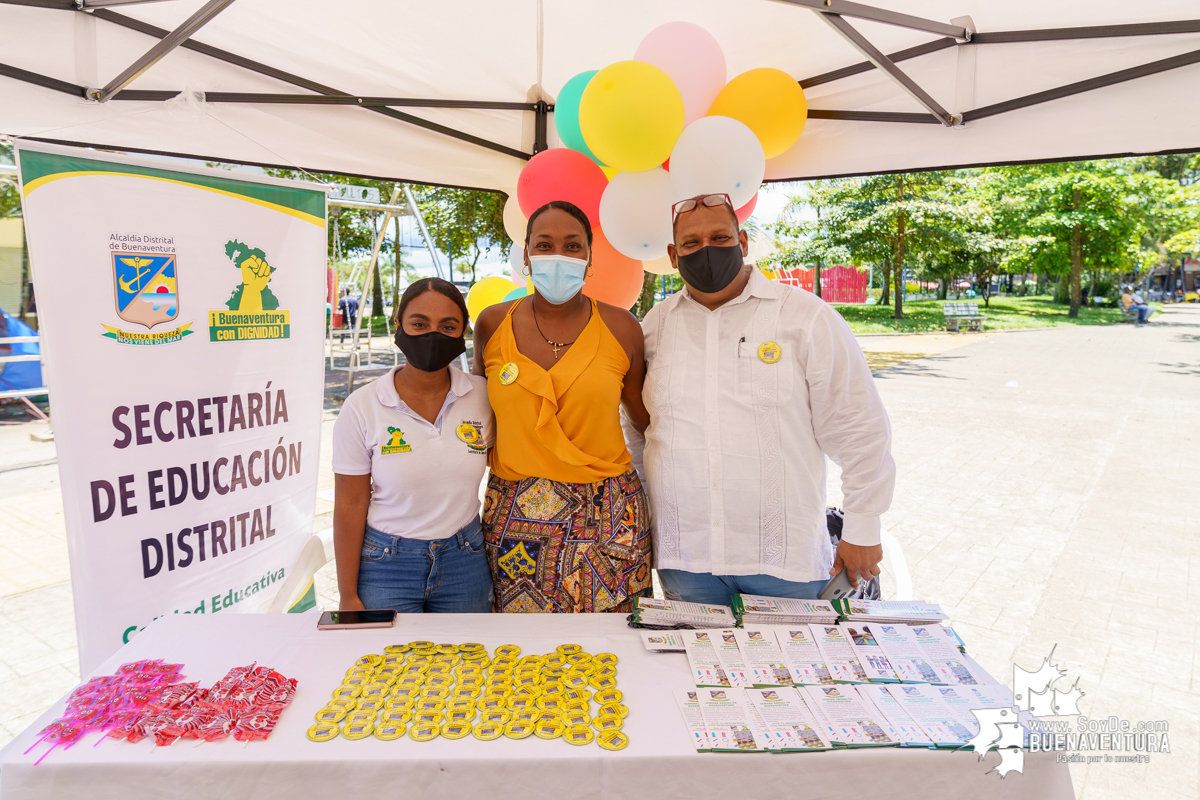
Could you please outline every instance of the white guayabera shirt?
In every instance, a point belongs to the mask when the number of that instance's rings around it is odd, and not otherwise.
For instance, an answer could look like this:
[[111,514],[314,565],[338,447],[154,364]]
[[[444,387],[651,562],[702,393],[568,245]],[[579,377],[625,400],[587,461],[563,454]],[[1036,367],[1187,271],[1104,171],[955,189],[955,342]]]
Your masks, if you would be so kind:
[[841,466],[844,498],[844,541],[858,545],[879,544],[880,515],[890,507],[896,470],[890,451],[890,424],[862,351],[841,315],[809,292],[772,282],[754,268],[745,291],[713,312],[698,303],[684,290],[652,308],[643,322],[648,370],[643,395],[651,420],[644,439],[626,424],[630,448],[639,469],[648,485],[657,567],[723,575],[766,574],[789,581],[807,582],[827,578],[833,555],[825,523],[825,455]]

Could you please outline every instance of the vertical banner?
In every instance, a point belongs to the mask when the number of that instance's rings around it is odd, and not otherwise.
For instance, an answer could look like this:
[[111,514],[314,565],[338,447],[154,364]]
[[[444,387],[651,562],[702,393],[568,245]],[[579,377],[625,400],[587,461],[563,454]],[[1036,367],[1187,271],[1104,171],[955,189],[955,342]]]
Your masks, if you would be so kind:
[[225,614],[265,609],[312,532],[322,411],[326,249],[325,194],[297,183],[21,141],[17,151],[32,273],[36,286],[64,504],[81,666],[86,675],[155,618],[168,613]]

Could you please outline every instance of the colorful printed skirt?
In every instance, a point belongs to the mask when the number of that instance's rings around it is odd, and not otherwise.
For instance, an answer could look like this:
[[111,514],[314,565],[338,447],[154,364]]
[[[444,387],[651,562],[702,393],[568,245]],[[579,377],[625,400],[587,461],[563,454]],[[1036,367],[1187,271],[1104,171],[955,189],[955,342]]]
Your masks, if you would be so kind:
[[652,556],[649,512],[646,497],[636,472],[631,469],[621,476],[590,484],[563,483],[535,477],[511,482],[493,474],[489,480],[482,517],[487,555],[493,578],[497,612],[542,612],[571,613],[631,611],[631,598],[650,595]]

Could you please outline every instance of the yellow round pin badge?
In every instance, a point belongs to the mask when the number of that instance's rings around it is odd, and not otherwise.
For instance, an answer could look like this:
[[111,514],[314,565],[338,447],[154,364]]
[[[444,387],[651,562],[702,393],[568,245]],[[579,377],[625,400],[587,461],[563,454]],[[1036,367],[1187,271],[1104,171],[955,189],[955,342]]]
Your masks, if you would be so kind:
[[501,369],[499,375],[499,382],[503,385],[509,385],[516,381],[519,374],[519,367],[513,362],[507,362]]
[[620,750],[625,748],[629,743],[629,737],[625,734],[619,731],[605,731],[598,734],[596,740],[600,747],[607,750]]
[[589,727],[568,727],[562,734],[562,738],[569,744],[577,746],[583,746],[591,743],[595,738],[595,734]]
[[758,357],[763,363],[770,364],[778,363],[782,356],[782,348],[778,343],[771,341],[766,341],[759,345],[757,352]]
[[336,737],[340,731],[338,725],[330,722],[320,722],[310,727],[307,732],[307,737],[311,740],[317,742],[323,742],[328,741]]
[[485,741],[495,740],[504,734],[504,728],[503,724],[496,723],[489,721],[485,721],[474,726],[473,731],[475,738]]

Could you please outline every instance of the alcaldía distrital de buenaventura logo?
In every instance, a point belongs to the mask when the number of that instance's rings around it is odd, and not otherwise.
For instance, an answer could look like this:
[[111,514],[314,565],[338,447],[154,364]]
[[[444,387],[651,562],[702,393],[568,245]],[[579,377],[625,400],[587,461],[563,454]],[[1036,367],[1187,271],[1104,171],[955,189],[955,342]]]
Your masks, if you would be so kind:
[[176,321],[180,313],[178,270],[173,238],[114,233],[110,235],[109,245],[114,287],[114,303],[117,316],[128,323],[145,327],[147,332],[128,330],[102,323],[104,337],[126,344],[141,346],[161,345],[178,341],[193,333],[192,322],[167,330],[153,331],[156,326]]

